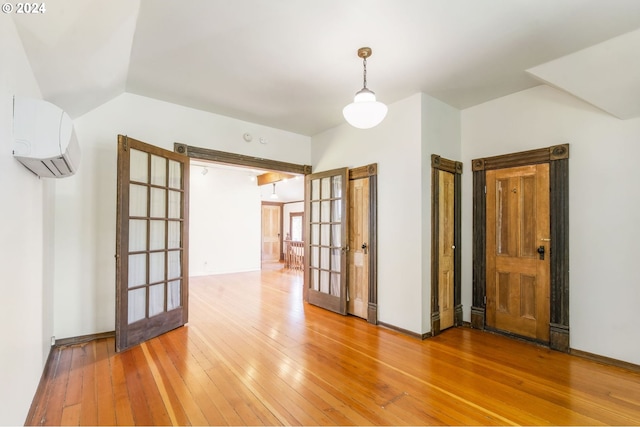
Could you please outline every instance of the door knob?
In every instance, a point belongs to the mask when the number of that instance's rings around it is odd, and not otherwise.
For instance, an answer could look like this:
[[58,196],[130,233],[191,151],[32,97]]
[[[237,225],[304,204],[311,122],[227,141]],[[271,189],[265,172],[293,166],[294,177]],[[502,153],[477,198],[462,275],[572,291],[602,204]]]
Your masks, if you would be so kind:
[[539,253],[539,258],[540,260],[544,260],[545,250],[545,246],[539,246],[537,249],[538,255]]
[[366,253],[367,255],[367,244],[365,243],[363,243],[361,247],[365,255]]

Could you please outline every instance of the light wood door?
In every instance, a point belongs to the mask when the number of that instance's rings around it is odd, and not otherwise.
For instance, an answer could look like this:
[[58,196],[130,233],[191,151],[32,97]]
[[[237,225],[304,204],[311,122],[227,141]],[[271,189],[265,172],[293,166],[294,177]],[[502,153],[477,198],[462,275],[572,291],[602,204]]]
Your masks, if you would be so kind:
[[305,179],[305,206],[308,213],[306,221],[305,264],[305,291],[307,302],[343,314],[347,314],[347,261],[346,257],[348,220],[346,206],[348,199],[348,169],[344,168],[330,171],[307,175]]
[[455,246],[454,233],[455,229],[454,208],[455,203],[454,180],[454,174],[440,170],[438,173],[439,177],[438,229],[439,237],[438,241],[439,279],[438,297],[440,320],[440,328],[441,330],[454,326],[455,308],[454,299],[454,254]]
[[486,324],[490,327],[545,342],[549,342],[550,280],[550,269],[549,164],[543,164],[486,171],[487,209],[486,213],[487,257],[487,287]]
[[348,268],[348,305],[347,312],[356,316],[367,319],[369,294],[369,221],[369,177],[349,181],[349,235]]
[[119,135],[118,143],[116,269],[116,349],[120,351],[183,325],[188,321],[188,209],[189,167],[188,157]]
[[280,260],[281,248],[281,205],[272,205],[262,204],[262,262],[276,262]]

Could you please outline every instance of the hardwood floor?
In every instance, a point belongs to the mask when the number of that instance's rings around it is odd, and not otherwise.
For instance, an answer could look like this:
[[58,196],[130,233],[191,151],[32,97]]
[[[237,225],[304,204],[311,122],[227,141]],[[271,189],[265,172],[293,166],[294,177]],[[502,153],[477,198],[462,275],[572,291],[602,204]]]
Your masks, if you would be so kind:
[[339,315],[302,303],[302,272],[267,270],[260,272],[195,278],[191,279],[190,324],[120,354],[114,354],[114,338],[53,350],[51,372],[39,401],[34,401],[30,425],[437,425],[640,425],[640,374],[468,328],[451,329],[434,338],[421,341],[355,318]]

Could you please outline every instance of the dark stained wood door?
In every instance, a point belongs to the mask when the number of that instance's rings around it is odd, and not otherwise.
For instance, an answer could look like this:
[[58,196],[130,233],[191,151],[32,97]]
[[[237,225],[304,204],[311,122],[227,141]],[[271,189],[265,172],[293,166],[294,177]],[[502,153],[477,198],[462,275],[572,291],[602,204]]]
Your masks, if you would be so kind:
[[454,326],[455,311],[454,296],[454,279],[455,275],[454,262],[455,241],[454,236],[455,229],[454,224],[454,206],[455,202],[454,193],[454,173],[438,170],[439,200],[438,207],[439,211],[438,220],[438,265],[439,269],[438,273],[439,277],[438,299],[439,303],[440,325],[441,330]]
[[124,136],[118,136],[118,143],[116,269],[116,350],[121,351],[185,324],[188,320],[188,209],[189,163],[188,157]]
[[343,168],[330,171],[307,175],[305,179],[305,203],[307,215],[306,225],[305,260],[305,294],[308,302],[326,309],[343,314],[347,314],[347,259],[346,254],[348,250],[347,236],[348,226],[347,203],[348,199],[348,168]]
[[549,341],[550,305],[549,301],[550,265],[549,164],[534,165],[486,171],[486,258],[487,302],[486,323],[489,327],[545,342]]

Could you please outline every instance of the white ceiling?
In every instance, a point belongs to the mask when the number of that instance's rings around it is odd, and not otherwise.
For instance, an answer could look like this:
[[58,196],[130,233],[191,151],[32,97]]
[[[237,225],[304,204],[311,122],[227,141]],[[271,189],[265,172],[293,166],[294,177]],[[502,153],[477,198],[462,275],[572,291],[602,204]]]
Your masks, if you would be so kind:
[[614,109],[629,107],[630,111],[613,112],[623,118],[638,116],[638,41],[628,34],[606,57],[597,47],[590,47],[640,28],[640,1],[636,0],[165,0],[58,0],[47,3],[44,15],[12,15],[44,98],[64,108],[74,119],[125,91],[311,136],[343,122],[341,110],[362,86],[362,61],[355,53],[360,46],[371,46],[374,55],[368,60],[368,84],[382,102],[389,104],[421,91],[461,109],[537,85],[543,80],[588,99],[584,92],[600,94],[587,100],[609,112],[610,106],[599,105],[612,87],[601,75],[609,70],[583,73],[585,68],[557,61],[552,75],[536,67],[582,50],[584,61],[612,61],[616,68],[615,82],[630,82],[632,89],[613,87],[613,98],[636,97],[630,101],[622,100]]

